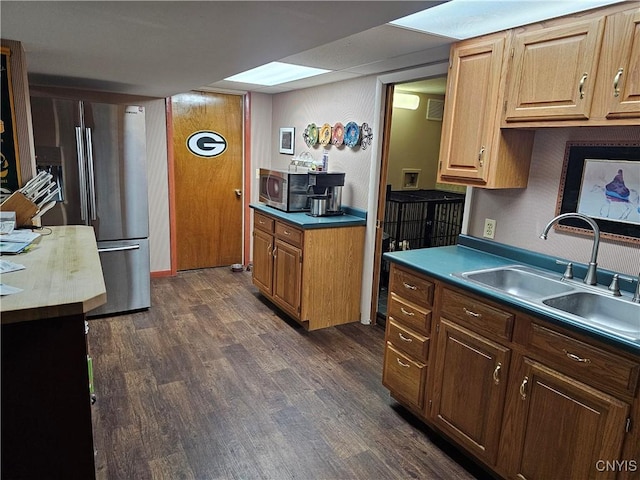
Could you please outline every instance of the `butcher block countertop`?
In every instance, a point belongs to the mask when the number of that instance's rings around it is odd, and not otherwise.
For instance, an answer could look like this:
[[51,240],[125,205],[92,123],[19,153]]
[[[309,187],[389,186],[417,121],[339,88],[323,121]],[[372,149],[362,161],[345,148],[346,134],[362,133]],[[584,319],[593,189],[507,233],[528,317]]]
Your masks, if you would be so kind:
[[25,253],[1,257],[5,260],[24,265],[26,269],[3,274],[0,278],[2,283],[23,289],[18,293],[0,297],[0,313],[1,323],[5,324],[82,314],[86,313],[106,302],[106,291],[93,227],[83,226],[60,226],[58,227],[45,227],[38,231],[41,235]]

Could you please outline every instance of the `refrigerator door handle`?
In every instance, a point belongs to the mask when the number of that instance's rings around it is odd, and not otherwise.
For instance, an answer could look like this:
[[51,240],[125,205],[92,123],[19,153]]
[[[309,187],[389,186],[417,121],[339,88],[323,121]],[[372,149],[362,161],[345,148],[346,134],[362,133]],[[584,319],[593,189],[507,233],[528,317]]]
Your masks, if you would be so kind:
[[86,223],[88,215],[87,208],[87,190],[85,166],[85,160],[83,144],[82,128],[78,126],[75,127],[76,143],[76,150],[77,154],[80,194],[80,208],[81,220]]
[[98,248],[98,252],[100,253],[109,252],[124,251],[129,250],[136,250],[140,249],[140,245],[135,244],[137,245],[132,245],[120,247],[114,247]]
[[96,213],[97,211],[96,206],[95,183],[94,169],[94,165],[92,137],[92,133],[91,128],[85,128],[86,141],[88,157],[87,161],[88,169],[89,193],[90,207],[89,205],[91,220],[96,221]]

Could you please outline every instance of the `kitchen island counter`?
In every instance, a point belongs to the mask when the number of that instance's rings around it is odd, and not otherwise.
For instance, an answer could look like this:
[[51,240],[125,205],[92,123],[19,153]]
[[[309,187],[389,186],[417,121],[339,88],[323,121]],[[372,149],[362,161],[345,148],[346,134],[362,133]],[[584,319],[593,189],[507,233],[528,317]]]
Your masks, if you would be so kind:
[[90,363],[87,344],[86,313],[106,302],[106,292],[93,228],[84,226],[43,227],[42,234],[25,253],[3,258],[24,265],[26,269],[3,274],[2,281],[11,286],[21,288],[21,292],[2,297],[1,352],[1,467],[3,478],[40,479],[49,477],[95,479],[95,467],[91,412]]
[[4,258],[13,262],[24,265],[25,269],[3,274],[1,278],[3,283],[22,289],[19,293],[3,296],[0,309],[2,324],[52,318],[86,313],[106,302],[106,291],[93,228],[84,226],[60,226],[58,227],[46,227],[41,230],[42,234],[25,253]]

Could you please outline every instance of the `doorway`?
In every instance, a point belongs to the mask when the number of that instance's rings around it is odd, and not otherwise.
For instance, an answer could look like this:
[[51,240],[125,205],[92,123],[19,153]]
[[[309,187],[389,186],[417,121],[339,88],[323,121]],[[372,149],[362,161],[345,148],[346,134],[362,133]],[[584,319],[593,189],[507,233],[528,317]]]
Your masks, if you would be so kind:
[[375,322],[383,327],[386,321],[390,264],[382,258],[384,252],[455,244],[461,229],[466,187],[437,183],[437,176],[446,76],[439,76],[427,79],[395,84],[387,90],[388,98],[385,116],[385,134],[380,176],[378,219],[382,235],[376,237],[376,256],[374,260],[379,272],[377,287],[372,290],[376,300],[371,303]]
[[171,100],[174,164],[176,253],[178,270],[183,270],[231,265],[242,261],[242,236],[243,208],[242,197],[243,175],[243,96],[194,91],[173,96]]

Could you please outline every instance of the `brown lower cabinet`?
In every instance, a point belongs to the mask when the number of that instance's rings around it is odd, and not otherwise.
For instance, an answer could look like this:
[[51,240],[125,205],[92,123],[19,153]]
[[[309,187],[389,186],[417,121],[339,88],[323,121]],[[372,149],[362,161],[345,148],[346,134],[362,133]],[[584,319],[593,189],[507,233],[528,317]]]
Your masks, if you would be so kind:
[[400,265],[392,264],[389,291],[390,302],[385,339],[383,382],[396,400],[495,474],[503,478],[526,480],[569,479],[623,479],[640,478],[640,394],[639,390],[640,356],[572,330],[566,329],[439,281]]
[[256,211],[254,215],[253,248],[253,282],[263,295],[309,331],[360,320],[360,304],[365,230],[365,226],[333,226],[305,229],[265,213]]

